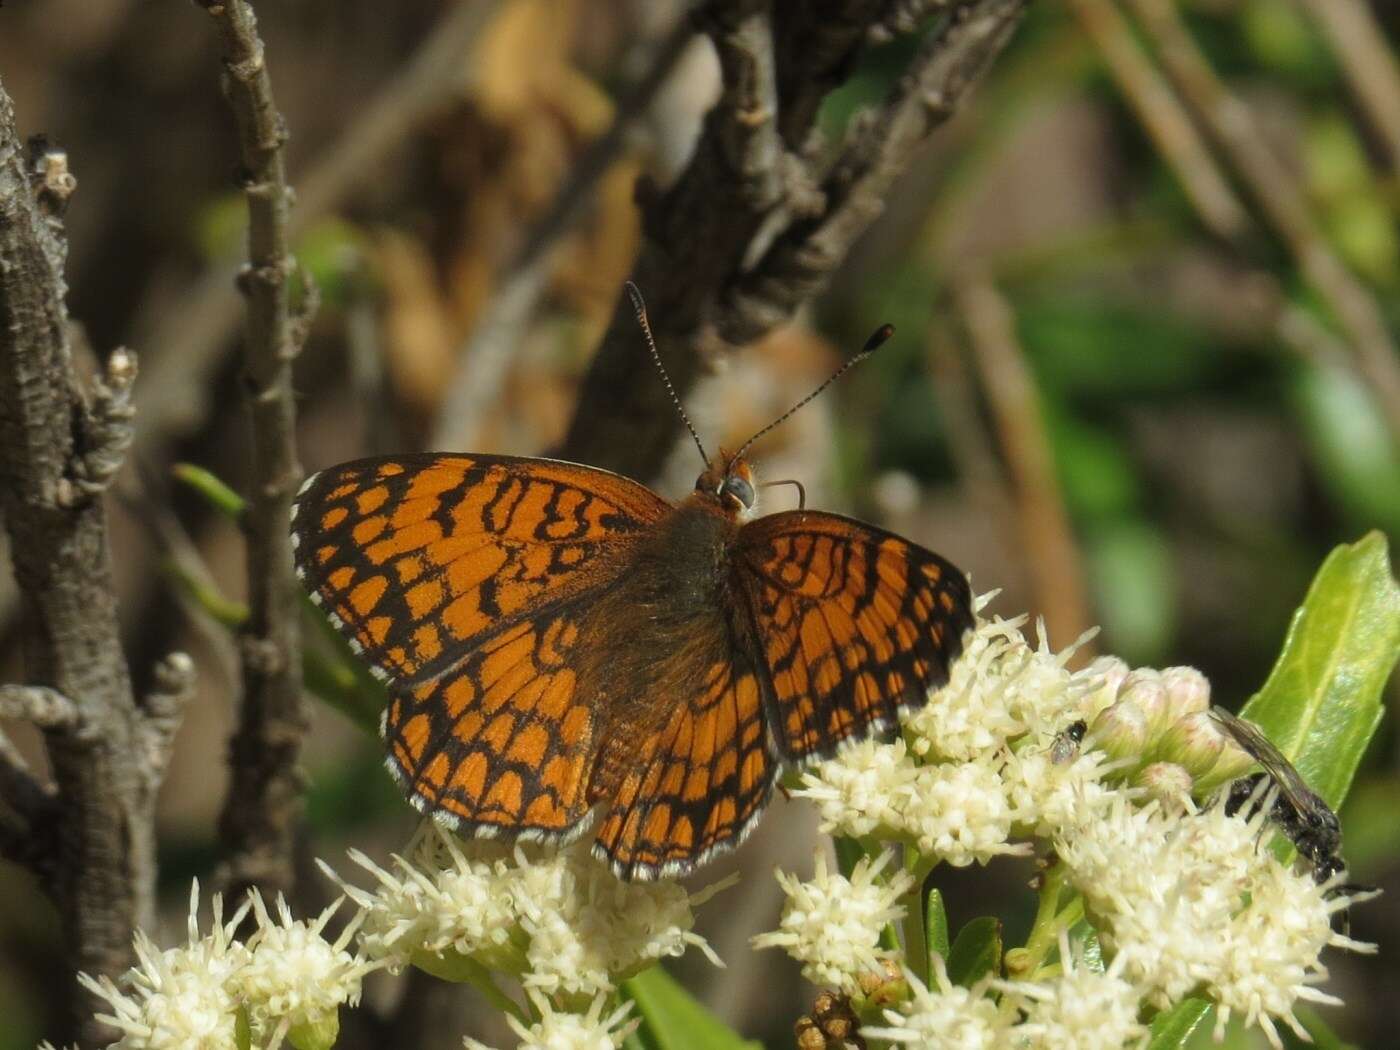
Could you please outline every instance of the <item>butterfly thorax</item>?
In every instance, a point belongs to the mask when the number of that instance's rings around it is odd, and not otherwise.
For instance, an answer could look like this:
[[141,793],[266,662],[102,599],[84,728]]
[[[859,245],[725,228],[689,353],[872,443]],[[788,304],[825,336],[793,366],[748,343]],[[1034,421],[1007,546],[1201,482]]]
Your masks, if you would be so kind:
[[639,745],[672,718],[697,680],[707,673],[714,654],[728,651],[732,630],[728,550],[738,533],[739,524],[712,499],[698,492],[679,505],[631,554],[628,569],[587,614],[610,626],[608,635],[626,643],[588,655],[579,671],[580,695],[595,698],[597,758],[589,788],[593,797],[607,797],[625,770],[636,769]]

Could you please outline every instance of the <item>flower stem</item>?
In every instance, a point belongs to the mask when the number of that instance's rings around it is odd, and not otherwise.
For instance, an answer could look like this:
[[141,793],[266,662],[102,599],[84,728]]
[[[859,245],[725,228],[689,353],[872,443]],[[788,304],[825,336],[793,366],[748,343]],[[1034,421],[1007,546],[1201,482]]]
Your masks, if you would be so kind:
[[511,1015],[527,1025],[531,1023],[531,1019],[517,1002],[505,993],[496,982],[491,972],[485,967],[473,960],[465,960],[464,973],[468,982],[485,996],[494,1006]]

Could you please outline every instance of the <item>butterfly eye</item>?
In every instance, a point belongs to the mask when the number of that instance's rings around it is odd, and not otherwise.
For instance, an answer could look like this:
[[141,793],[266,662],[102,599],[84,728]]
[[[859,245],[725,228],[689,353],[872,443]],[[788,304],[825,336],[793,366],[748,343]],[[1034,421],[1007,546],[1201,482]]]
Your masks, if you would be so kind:
[[735,498],[745,509],[753,507],[755,496],[752,485],[746,479],[732,474],[724,480],[721,491],[722,496],[726,495]]

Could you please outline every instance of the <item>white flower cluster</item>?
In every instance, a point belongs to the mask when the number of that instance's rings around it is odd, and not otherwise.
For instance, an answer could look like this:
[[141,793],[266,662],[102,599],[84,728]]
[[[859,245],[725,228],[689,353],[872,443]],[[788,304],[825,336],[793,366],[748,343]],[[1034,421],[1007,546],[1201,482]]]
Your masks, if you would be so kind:
[[795,794],[817,804],[822,831],[858,839],[902,843],[917,849],[926,868],[939,861],[959,866],[986,862],[998,855],[1028,853],[1033,846],[1017,833],[1052,830],[1064,820],[1076,787],[1101,780],[1113,767],[1102,752],[1087,748],[1058,763],[1051,749],[1056,735],[1075,720],[1089,721],[1110,704],[1127,669],[1120,661],[1105,658],[1076,673],[1065,666],[1083,639],[1058,655],[1051,652],[1043,637],[1037,647],[1027,646],[1020,631],[1026,619],[982,621],[952,670],[950,682],[924,707],[906,717],[903,737],[890,744],[867,740],[806,771]]
[[[583,1013],[563,1012],[556,1010],[548,999],[533,989],[529,994],[534,1013],[540,1018],[528,1026],[512,1015],[507,1015],[507,1023],[520,1039],[517,1050],[615,1050],[638,1025],[637,1019],[626,1020],[632,1004],[627,1003],[604,1016],[607,997],[601,994],[595,997]],[[465,1038],[464,1050],[493,1050],[475,1039]]]
[[[1100,658],[1078,672],[1066,666],[1081,640],[1059,654],[1023,639],[1020,619],[980,621],[945,686],[905,719],[902,735],[891,743],[864,741],[806,772],[796,793],[816,804],[824,831],[858,840],[869,853],[891,845],[904,848],[904,868],[887,873],[889,857],[859,864],[849,880],[828,873],[822,862],[812,883],[777,875],[788,899],[778,931],[754,939],[759,946],[780,946],[801,963],[807,978],[860,998],[862,975],[895,959],[877,950],[883,928],[904,914],[898,898],[937,863],[963,865],[1052,845],[1068,887],[1082,896],[1083,907],[1048,912],[1050,944],[1061,937],[1058,963],[1037,956],[1026,980],[954,987],[939,963],[927,988],[910,974],[910,994],[899,1008],[886,1010],[887,1027],[866,1026],[865,1036],[920,1046],[1115,1047],[1138,1045],[1147,1038],[1138,1016],[1143,1004],[1163,1009],[1202,991],[1217,1005],[1217,1037],[1233,1015],[1258,1028],[1278,1047],[1278,1021],[1302,1034],[1294,1013],[1298,1001],[1337,1002],[1314,986],[1327,975],[1319,957],[1325,946],[1372,950],[1332,930],[1332,916],[1358,898],[1339,892],[1340,875],[1319,886],[1309,871],[1296,871],[1259,846],[1272,795],[1244,814],[1226,815],[1223,802],[1202,806],[1196,801],[1253,766],[1209,716],[1210,684],[1193,668],[1131,670],[1116,658]],[[1085,912],[1110,963],[1105,971],[1083,965],[1063,934]]]
[[1327,976],[1319,955],[1329,945],[1363,952],[1375,949],[1333,931],[1332,916],[1351,901],[1346,895],[1329,893],[1338,878],[1319,886],[1310,873],[1281,865],[1269,850],[1259,848],[1266,807],[1257,808],[1247,821],[1225,813],[1222,802],[1186,815],[1153,802],[1138,808],[1121,794],[1056,839],[1056,849],[1087,906],[1104,945],[1146,1001],[1163,1009],[1201,987],[1217,1005],[1217,1032],[1235,1014],[1262,1028],[1274,1046],[1281,1045],[1274,1022],[1280,1020],[1307,1039],[1293,1012],[1298,1000],[1335,1004],[1340,1001],[1313,987]]
[[387,871],[356,850],[349,855],[379,883],[373,892],[348,884],[323,864],[323,868],[365,912],[359,947],[368,956],[396,969],[409,962],[446,979],[467,980],[481,967],[521,979],[522,984],[562,1002],[587,1005],[599,995],[614,992],[617,983],[661,959],[682,955],[691,945],[698,948],[716,965],[723,965],[693,928],[693,910],[728,882],[694,895],[673,881],[622,883],[582,845],[551,852],[487,843],[463,843],[431,821],[425,821],[402,856]]
[[1104,970],[1084,965],[1081,953],[1072,953],[1066,935],[1060,938],[1061,973],[1044,981],[1005,982],[985,978],[966,988],[952,984],[941,956],[933,959],[933,982],[927,987],[911,973],[905,973],[912,994],[900,1007],[884,1010],[884,1025],[864,1025],[861,1030],[865,1037],[932,1050],[999,1050],[1008,1046],[1024,1050],[1117,1050],[1142,1044],[1149,1031],[1138,1019],[1139,997],[1136,987],[1121,977],[1119,964]]
[[[199,934],[197,882],[192,886],[187,945],[161,951],[139,930],[134,937],[138,963],[118,982],[79,973],[79,982],[110,1005],[112,1013],[98,1016],[122,1034],[113,1046],[125,1050],[238,1050],[238,1027],[245,1026],[253,1047],[275,1050],[289,1037],[298,1047],[330,1048],[338,1035],[339,1006],[358,1003],[362,978],[376,965],[345,951],[357,923],[352,921],[333,943],[322,935],[339,902],[328,909],[312,924],[295,920],[279,898],[275,920],[256,891],[225,924],[219,895],[212,898],[213,925],[208,935]],[[251,908],[258,929],[242,944],[232,936]]]
[[880,877],[894,855],[888,852],[872,863],[868,857],[857,862],[849,878],[828,870],[825,856],[816,854],[814,879],[808,883],[779,870],[776,877],[788,897],[777,930],[753,938],[755,948],[779,947],[803,964],[803,976],[814,983],[853,992],[858,989],[861,977],[882,969],[890,954],[879,949],[880,936],[887,925],[902,918],[905,912],[898,900],[916,884],[912,874],[895,870],[886,881]]

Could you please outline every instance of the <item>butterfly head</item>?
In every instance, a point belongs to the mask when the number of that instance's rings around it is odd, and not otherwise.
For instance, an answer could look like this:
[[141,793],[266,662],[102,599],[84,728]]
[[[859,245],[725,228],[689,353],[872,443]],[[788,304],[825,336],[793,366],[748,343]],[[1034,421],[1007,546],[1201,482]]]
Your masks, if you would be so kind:
[[695,488],[697,495],[706,500],[716,503],[725,514],[745,520],[754,516],[756,508],[756,488],[751,467],[746,459],[739,457],[730,457],[721,450],[721,455],[715,459],[697,479]]

